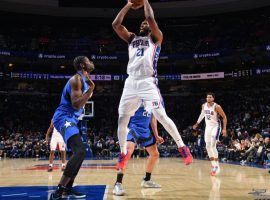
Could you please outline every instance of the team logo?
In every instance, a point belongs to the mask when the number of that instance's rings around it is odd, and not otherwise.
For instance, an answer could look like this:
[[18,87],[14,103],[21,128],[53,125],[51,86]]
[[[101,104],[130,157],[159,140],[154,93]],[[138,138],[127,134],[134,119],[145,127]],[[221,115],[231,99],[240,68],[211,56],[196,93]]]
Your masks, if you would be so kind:
[[267,189],[252,189],[252,191],[247,194],[251,194],[254,198],[256,200],[268,200],[270,199],[270,195],[269,194],[265,194],[267,191]]
[[71,126],[71,122],[66,121],[64,125],[66,129],[67,128]]
[[152,104],[153,108],[159,108],[159,104],[161,104],[157,101],[153,101]]

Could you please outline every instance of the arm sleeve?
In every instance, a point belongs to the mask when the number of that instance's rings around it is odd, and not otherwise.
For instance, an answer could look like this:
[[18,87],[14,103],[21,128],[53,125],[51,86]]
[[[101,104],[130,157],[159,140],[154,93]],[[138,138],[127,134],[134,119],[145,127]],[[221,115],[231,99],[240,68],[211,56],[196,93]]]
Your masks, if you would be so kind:
[[205,116],[203,110],[202,110],[200,115],[197,121],[198,124],[203,120]]

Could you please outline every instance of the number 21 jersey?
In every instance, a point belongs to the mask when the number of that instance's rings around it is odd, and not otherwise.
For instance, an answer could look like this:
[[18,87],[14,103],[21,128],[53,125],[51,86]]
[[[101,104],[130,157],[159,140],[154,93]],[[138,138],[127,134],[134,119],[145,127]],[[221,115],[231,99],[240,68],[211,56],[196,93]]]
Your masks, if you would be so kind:
[[153,43],[153,42],[150,36],[135,36],[129,45],[128,49],[129,51],[129,60],[127,68],[127,71],[128,75],[137,78],[157,77],[157,63],[159,58],[160,50],[161,52],[161,47]]

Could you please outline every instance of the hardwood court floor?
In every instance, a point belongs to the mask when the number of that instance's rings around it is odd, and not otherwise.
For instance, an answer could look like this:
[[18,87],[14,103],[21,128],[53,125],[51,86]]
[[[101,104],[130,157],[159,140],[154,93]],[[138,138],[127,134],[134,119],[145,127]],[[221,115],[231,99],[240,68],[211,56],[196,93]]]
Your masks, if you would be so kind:
[[[211,163],[207,161],[195,160],[193,164],[189,166],[185,166],[179,158],[161,158],[158,163],[152,176],[152,180],[162,185],[162,189],[143,189],[139,186],[144,173],[144,167],[147,159],[134,159],[130,160],[127,171],[123,182],[126,193],[124,197],[113,197],[112,192],[116,176],[116,172],[112,166],[117,160],[88,160],[84,161],[84,165],[75,181],[79,185],[108,185],[109,189],[107,195],[107,199],[114,199],[118,200],[131,199],[183,199],[187,200],[192,199],[212,199],[210,200],[228,199],[232,200],[241,199],[245,200],[250,199],[256,199],[256,196],[249,194],[254,189],[267,189],[266,195],[270,195],[270,175],[265,169],[254,168],[242,166],[226,164],[221,164],[221,174],[217,177],[210,177],[209,172]],[[32,159],[18,159],[10,160],[9,159],[0,161],[0,186],[21,186],[34,185],[38,186],[43,185],[57,185],[62,173],[59,168],[50,173],[46,171],[47,161],[36,161]]]

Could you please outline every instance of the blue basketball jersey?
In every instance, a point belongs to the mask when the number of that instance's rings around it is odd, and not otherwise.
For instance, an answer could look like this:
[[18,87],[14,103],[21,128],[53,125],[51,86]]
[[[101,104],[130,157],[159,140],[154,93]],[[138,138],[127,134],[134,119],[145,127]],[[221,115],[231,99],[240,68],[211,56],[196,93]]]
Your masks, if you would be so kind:
[[152,114],[148,112],[143,108],[145,107],[141,107],[134,113],[136,114],[132,117],[131,117],[128,128],[131,129],[135,130],[141,133],[150,133],[149,125],[150,123]]
[[[56,129],[60,132],[62,127],[65,122],[66,118],[67,118],[71,119],[72,123],[73,123],[77,124],[79,120],[78,121],[79,116],[83,113],[83,108],[77,110],[73,108],[71,100],[71,90],[70,79],[66,84],[62,92],[61,99],[60,103],[54,114],[53,119],[53,123]],[[86,79],[82,74],[78,72],[82,79],[82,93],[86,93],[89,88],[88,84],[86,83]]]

